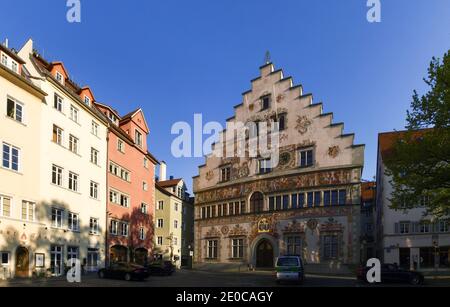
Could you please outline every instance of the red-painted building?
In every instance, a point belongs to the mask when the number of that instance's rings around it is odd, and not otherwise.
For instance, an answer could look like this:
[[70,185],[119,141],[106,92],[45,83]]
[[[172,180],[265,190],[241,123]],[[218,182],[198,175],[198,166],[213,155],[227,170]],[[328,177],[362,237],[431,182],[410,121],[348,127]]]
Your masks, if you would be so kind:
[[112,107],[96,102],[96,106],[111,122],[108,134],[108,162],[107,191],[108,195],[107,210],[107,263],[126,261],[144,264],[152,253],[154,232],[153,221],[155,197],[155,166],[158,162],[148,150],[147,143],[147,137],[150,132],[142,110],[138,109],[122,117]]

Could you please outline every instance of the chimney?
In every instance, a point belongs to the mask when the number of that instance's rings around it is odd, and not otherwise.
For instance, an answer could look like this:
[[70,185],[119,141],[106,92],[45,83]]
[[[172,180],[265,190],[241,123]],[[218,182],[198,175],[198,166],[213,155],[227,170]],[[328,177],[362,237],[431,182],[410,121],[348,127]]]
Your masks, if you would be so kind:
[[8,38],[6,38],[4,44],[5,47],[8,48],[9,48],[9,42]]
[[166,177],[167,167],[166,163],[163,161],[161,161],[160,164],[159,171],[160,169],[159,176],[159,181],[166,181]]

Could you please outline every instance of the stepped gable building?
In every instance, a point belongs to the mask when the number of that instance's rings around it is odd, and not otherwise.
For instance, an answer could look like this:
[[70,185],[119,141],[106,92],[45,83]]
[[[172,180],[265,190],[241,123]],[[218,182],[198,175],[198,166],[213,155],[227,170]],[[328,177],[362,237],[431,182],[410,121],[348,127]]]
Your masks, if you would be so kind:
[[324,113],[322,103],[313,103],[312,94],[304,94],[302,86],[294,86],[292,78],[284,76],[282,70],[275,70],[272,62],[260,67],[260,76],[252,81],[252,89],[243,94],[243,102],[235,107],[235,115],[226,122],[280,122],[280,145],[279,164],[272,169],[264,160],[253,158],[220,158],[211,155],[207,157],[205,165],[199,167],[199,175],[194,178],[195,208],[195,262],[197,266],[230,265],[265,267],[272,267],[276,258],[282,254],[300,254],[307,264],[359,264],[360,252],[360,221],[361,177],[364,161],[364,145],[354,145],[354,134],[343,134],[344,123],[333,123],[333,113]]

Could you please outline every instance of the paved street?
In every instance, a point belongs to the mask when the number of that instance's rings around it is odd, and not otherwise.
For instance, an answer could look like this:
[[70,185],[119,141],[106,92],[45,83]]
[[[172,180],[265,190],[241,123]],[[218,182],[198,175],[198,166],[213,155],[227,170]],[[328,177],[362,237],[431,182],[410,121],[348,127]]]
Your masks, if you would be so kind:
[[[24,280],[0,281],[0,287],[6,287],[10,286],[17,287],[113,287],[211,287],[278,287],[298,286],[294,284],[278,285],[274,282],[273,274],[269,272],[233,273],[218,273],[199,271],[187,271],[183,270],[178,272],[173,276],[167,277],[160,277],[152,276],[148,280],[141,282],[127,282],[120,280],[99,279],[95,275],[83,276],[81,284],[69,284],[65,279],[33,280]],[[373,287],[372,285],[365,285],[350,277],[340,277],[318,276],[307,275],[305,283],[299,287],[364,287],[368,286]],[[450,279],[442,278],[437,280],[427,279],[425,287],[435,286],[440,287],[450,287]],[[406,286],[404,285],[388,285],[391,286]]]

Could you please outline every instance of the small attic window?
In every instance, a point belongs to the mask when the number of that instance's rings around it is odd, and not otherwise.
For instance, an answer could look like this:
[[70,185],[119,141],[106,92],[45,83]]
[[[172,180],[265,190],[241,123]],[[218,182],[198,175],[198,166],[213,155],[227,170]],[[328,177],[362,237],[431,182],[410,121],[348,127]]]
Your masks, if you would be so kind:
[[64,79],[63,75],[59,72],[57,70],[56,75],[56,79],[59,83],[64,84]]
[[91,102],[91,99],[87,96],[85,94],[84,99],[84,103],[88,106],[90,106]]

